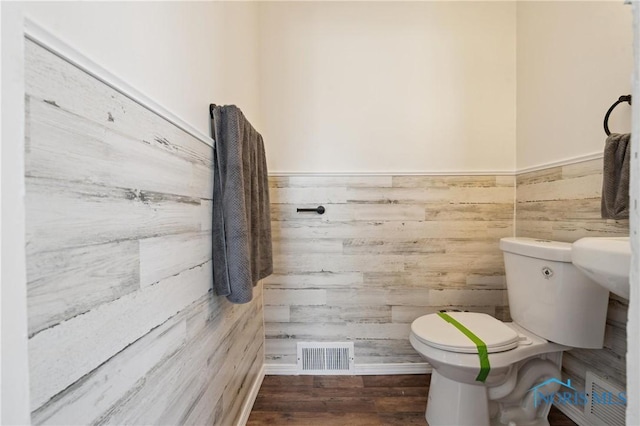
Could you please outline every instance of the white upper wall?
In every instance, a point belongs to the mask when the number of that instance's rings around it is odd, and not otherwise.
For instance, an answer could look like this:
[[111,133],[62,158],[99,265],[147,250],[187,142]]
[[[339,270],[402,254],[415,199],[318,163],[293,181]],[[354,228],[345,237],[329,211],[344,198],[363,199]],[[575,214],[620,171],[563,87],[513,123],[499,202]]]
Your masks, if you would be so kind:
[[[619,96],[631,94],[632,52],[632,24],[631,7],[621,2],[532,2],[517,3],[517,169],[522,169],[590,154],[602,152],[606,136],[603,129],[603,119],[607,110]],[[630,131],[631,108],[626,103],[617,107],[610,119],[609,126],[612,132],[624,133]]]
[[[24,3],[26,15],[202,132],[209,134],[208,103],[236,103],[265,137],[271,172],[301,171],[314,172],[509,171],[600,152],[603,145],[602,117],[616,97],[630,92],[631,54],[631,9],[620,2],[450,2],[317,2],[50,2]],[[621,105],[612,116],[611,127],[614,131],[629,131],[629,106]]]
[[515,4],[511,2],[284,2],[260,3],[260,99],[270,172],[314,172],[509,171],[515,168]]
[[261,126],[258,99],[257,32],[258,26],[257,3],[248,2],[24,2],[25,15],[85,55],[205,134],[209,134],[209,103],[238,105],[259,130]]

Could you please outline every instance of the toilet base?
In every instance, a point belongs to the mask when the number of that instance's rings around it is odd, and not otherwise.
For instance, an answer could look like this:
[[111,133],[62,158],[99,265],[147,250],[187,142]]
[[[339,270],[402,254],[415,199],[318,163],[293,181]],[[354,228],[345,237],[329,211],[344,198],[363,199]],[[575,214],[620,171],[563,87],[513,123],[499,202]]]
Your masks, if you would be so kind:
[[[525,426],[550,426],[547,418],[550,408],[550,403],[535,404],[531,388],[537,384],[539,392],[548,393],[558,392],[560,385],[560,369],[562,357],[562,351],[541,354],[518,362],[504,383],[489,388],[484,384],[473,384],[455,381],[441,374],[435,368],[432,372],[425,417],[429,426],[508,426],[516,425]],[[556,378],[555,382],[540,384],[551,378]]]
[[453,381],[441,375],[435,369],[432,373],[425,418],[429,426],[448,426],[452,425],[465,426],[490,426],[489,404],[487,393],[487,387],[483,385],[473,385]]

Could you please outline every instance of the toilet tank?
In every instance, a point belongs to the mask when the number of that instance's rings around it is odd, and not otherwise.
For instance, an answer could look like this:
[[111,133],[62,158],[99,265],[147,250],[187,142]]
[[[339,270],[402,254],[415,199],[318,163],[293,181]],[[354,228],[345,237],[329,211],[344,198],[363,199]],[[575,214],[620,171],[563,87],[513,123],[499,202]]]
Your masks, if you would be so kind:
[[560,242],[528,238],[502,238],[499,245],[504,255],[508,296],[511,316],[514,322],[537,335],[553,342],[573,347],[584,348],[602,348],[606,321],[609,293],[578,270],[571,262],[571,244]]

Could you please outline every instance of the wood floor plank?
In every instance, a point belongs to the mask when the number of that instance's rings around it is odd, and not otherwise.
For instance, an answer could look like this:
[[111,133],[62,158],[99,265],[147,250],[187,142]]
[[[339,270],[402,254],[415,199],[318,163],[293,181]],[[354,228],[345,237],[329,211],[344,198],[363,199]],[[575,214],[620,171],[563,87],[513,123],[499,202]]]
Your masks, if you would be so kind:
[[299,397],[294,396],[287,400],[278,400],[269,396],[261,397],[259,396],[255,401],[253,409],[259,412],[281,412],[285,413],[300,412],[329,412],[326,401],[320,399]]
[[[411,397],[419,397],[428,394],[429,388],[427,387],[366,387],[361,389],[354,388],[350,389],[345,388],[337,390],[326,389],[324,390],[328,395],[331,390],[335,394],[339,393],[343,395],[352,394],[359,394],[366,397],[372,397],[376,398],[383,397],[400,397],[404,396]],[[318,392],[320,390],[314,390],[314,393],[319,397],[326,396]]]
[[358,396],[335,396],[318,398],[317,396],[308,394],[293,394],[289,393],[284,397],[279,398],[274,395],[259,396],[255,401],[253,410],[263,412],[328,412],[333,413],[338,412],[363,413],[376,412],[375,398]]
[[311,388],[295,386],[292,387],[282,386],[277,388],[267,388],[257,397],[259,398],[267,394],[269,399],[286,401],[292,399],[326,399],[348,397],[363,397],[367,398],[384,397],[411,396],[422,396],[428,393],[429,387],[384,387],[344,388]]
[[271,425],[319,426],[377,426],[383,424],[376,413],[329,413],[325,412],[317,413],[303,413],[299,412],[285,413],[257,412],[252,412],[246,426]]
[[314,376],[288,376],[268,375],[264,378],[261,389],[274,387],[276,388],[281,387],[286,388],[297,387],[302,386],[313,387]]
[[414,425],[427,426],[427,424],[424,411],[419,413],[389,413],[379,414],[379,418],[382,424],[386,426],[412,426]]
[[426,394],[422,396],[402,397],[384,397],[376,398],[375,402],[376,404],[376,409],[378,413],[420,413],[425,411],[427,400],[427,396]]
[[363,388],[363,380],[362,376],[314,376],[314,387],[325,388]]
[[552,406],[549,414],[548,419],[550,426],[576,426],[576,424],[563,413],[558,409],[554,406]]
[[387,375],[379,375],[363,376],[364,387],[429,387],[431,375],[413,375],[395,375],[391,376]]
[[[378,425],[393,426],[427,425],[425,413],[431,375],[417,375],[343,376],[266,376],[246,425],[252,426],[273,425],[295,425],[344,426],[361,425],[374,426]],[[576,426],[573,422],[553,406],[549,418],[550,426]]]

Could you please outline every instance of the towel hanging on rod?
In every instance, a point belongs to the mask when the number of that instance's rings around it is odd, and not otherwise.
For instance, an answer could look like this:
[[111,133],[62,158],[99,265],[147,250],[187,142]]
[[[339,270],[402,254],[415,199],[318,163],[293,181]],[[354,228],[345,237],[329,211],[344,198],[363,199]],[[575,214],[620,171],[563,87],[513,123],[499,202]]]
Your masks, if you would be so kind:
[[604,119],[604,129],[607,136],[611,135],[611,133],[608,126],[608,120],[611,113],[619,103],[628,102],[630,106],[632,103],[632,96],[630,95],[623,96],[625,95],[621,96],[620,96],[618,100],[612,105],[606,113]]
[[239,108],[233,105],[219,106],[210,103],[211,124],[212,136],[215,141],[213,172],[212,243],[213,287],[216,296],[226,296],[231,303],[247,303],[253,299],[253,289],[258,281],[273,273],[273,265],[268,175],[263,138],[253,127]]

